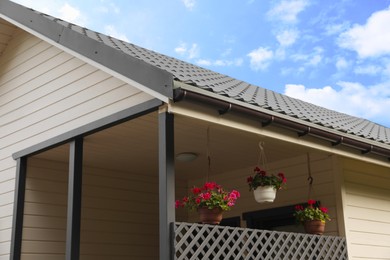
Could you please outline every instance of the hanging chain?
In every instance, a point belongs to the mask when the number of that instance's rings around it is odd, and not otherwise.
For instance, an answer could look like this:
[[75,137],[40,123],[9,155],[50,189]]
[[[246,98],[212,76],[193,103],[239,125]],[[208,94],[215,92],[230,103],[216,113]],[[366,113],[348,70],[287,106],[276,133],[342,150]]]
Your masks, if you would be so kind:
[[267,168],[267,164],[266,166],[267,161],[264,149],[264,142],[260,141],[259,144],[259,150],[260,148],[258,162],[259,167],[261,166],[266,170]]
[[211,171],[211,163],[210,146],[209,148],[210,144],[210,128],[208,125],[207,130],[207,141],[206,145],[207,149],[206,153],[207,153],[208,168],[207,169],[206,182],[210,181],[209,180],[209,176]]

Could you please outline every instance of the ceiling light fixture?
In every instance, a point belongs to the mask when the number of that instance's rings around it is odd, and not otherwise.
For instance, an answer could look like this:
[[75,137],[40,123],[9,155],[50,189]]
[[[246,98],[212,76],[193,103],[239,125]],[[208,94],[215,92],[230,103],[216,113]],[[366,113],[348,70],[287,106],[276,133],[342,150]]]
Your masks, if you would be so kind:
[[179,161],[184,162],[190,162],[195,160],[196,158],[197,160],[198,154],[191,152],[182,152],[184,153],[180,153],[176,155],[176,159]]

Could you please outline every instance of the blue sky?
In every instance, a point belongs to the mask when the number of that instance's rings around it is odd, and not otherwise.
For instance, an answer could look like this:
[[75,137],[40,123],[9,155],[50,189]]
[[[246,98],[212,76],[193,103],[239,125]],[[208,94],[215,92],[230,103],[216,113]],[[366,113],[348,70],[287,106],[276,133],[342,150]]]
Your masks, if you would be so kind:
[[390,128],[390,0],[211,0],[144,0],[140,1],[130,0],[13,0],[16,2],[60,18],[167,55],[181,59],[265,88],[348,114],[369,119]]

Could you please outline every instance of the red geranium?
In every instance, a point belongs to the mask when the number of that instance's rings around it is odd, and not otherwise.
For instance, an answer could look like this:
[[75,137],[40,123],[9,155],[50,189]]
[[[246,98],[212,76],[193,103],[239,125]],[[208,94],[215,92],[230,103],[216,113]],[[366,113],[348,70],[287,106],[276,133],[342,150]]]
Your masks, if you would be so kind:
[[267,173],[265,170],[261,169],[257,166],[254,169],[254,176],[250,176],[247,178],[247,182],[249,186],[249,191],[254,190],[259,186],[272,186],[277,190],[282,189],[285,185],[287,181],[286,177],[283,173],[279,173],[275,176],[276,175],[267,175]]
[[206,182],[201,188],[197,187],[190,188],[190,194],[182,199],[175,202],[175,207],[185,207],[194,210],[202,207],[206,207],[210,209],[219,207],[223,210],[228,210],[235,204],[236,200],[240,197],[240,193],[234,189],[230,192],[223,190],[222,186],[219,185],[214,182]]
[[325,207],[321,207],[319,202],[315,200],[308,200],[307,204],[309,205],[305,208],[304,206],[300,205],[296,205],[295,207],[295,211],[294,215],[297,221],[302,223],[309,220],[319,220],[323,222],[327,220],[331,220],[328,214],[328,209]]

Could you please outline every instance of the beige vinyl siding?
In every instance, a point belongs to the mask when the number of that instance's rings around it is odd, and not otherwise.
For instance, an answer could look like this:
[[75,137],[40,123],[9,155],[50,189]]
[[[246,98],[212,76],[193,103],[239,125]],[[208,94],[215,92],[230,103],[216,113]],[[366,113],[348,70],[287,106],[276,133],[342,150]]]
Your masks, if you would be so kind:
[[[307,156],[303,155],[292,158],[284,159],[268,164],[268,172],[276,174],[283,171],[287,179],[287,188],[278,192],[275,201],[271,203],[260,204],[255,201],[253,195],[249,190],[246,180],[249,175],[253,175],[253,170],[254,166],[223,173],[210,177],[210,181],[215,181],[230,190],[235,189],[241,191],[241,197],[231,211],[224,212],[224,217],[231,217],[238,216],[242,217],[242,213],[247,212],[279,207],[307,202],[309,193]],[[311,194],[312,199],[320,200],[323,205],[329,208],[329,213],[332,217],[332,221],[326,223],[326,235],[339,235],[338,230],[336,208],[335,185],[333,178],[333,168],[332,159],[329,155],[319,153],[310,155],[311,174],[314,180],[313,187]],[[200,179],[188,181],[188,187],[202,184],[206,176],[200,176]],[[196,222],[198,217],[195,213],[190,215],[189,221]],[[241,224],[245,228],[246,222],[242,220]]]
[[[95,260],[154,259],[158,258],[158,179],[132,172],[115,171],[106,169],[85,167],[83,177],[82,217],[81,224],[81,254],[80,259],[87,260]],[[28,171],[25,220],[23,234],[22,255],[24,259],[32,259],[49,260],[64,259],[65,255],[66,223],[67,190],[68,164],[39,159],[30,159]]]
[[11,223],[13,204],[13,194],[16,162],[12,159],[11,154],[104,117],[151,99],[152,97],[98,69],[21,30],[16,30],[1,56],[0,63],[0,192],[0,260],[8,259],[11,235]]
[[158,232],[159,228],[158,213],[158,180],[156,172],[156,178],[135,172],[113,171],[105,169],[87,168],[84,180],[82,219],[81,228],[81,259],[86,260],[115,259],[119,260],[132,259],[157,259],[159,250]]
[[5,21],[1,19],[0,20],[0,57],[7,45],[14,32],[16,29],[16,27]]
[[347,235],[349,254],[350,259],[390,259],[390,169],[384,167],[372,165],[349,159],[344,159],[343,167],[344,169],[345,195],[345,207]]
[[38,259],[47,260],[51,259],[55,260],[64,259],[65,253],[66,228],[67,210],[67,188],[68,164],[50,161],[44,161],[31,158],[28,161],[28,167],[26,185],[25,213],[24,218],[22,252],[22,259]]

